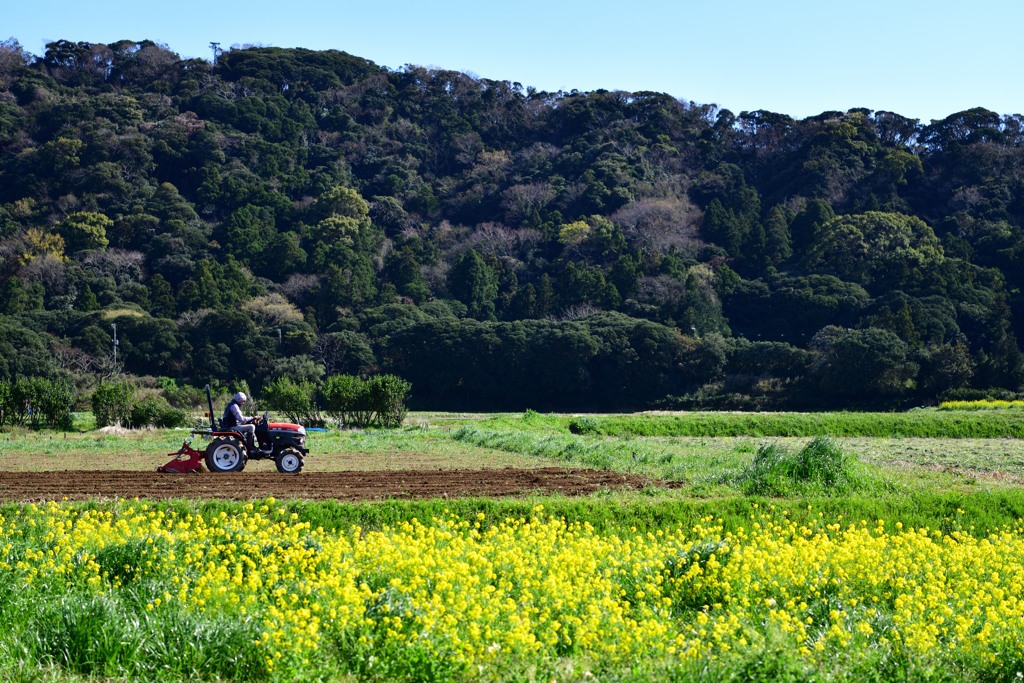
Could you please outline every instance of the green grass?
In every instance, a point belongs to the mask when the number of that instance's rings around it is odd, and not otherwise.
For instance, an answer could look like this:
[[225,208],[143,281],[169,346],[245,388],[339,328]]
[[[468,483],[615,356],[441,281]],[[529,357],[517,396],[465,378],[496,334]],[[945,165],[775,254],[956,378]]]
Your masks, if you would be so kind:
[[579,434],[614,436],[706,436],[811,437],[815,436],[901,438],[911,437],[932,438],[1024,438],[1024,412],[1011,411],[975,413],[929,410],[918,410],[905,413],[704,413],[619,415],[566,418],[566,429]]
[[749,496],[714,499],[696,499],[670,495],[646,497],[611,493],[584,498],[554,497],[531,497],[520,499],[462,499],[427,501],[389,501],[370,503],[351,503],[290,501],[286,506],[301,519],[328,529],[347,529],[353,526],[375,529],[413,519],[428,521],[451,513],[468,519],[482,512],[490,522],[507,518],[529,519],[541,505],[544,515],[563,518],[570,522],[586,522],[602,533],[636,530],[641,531],[675,528],[690,528],[705,518],[716,519],[727,531],[749,526],[757,509],[774,509],[801,523],[820,516],[852,522],[885,520],[887,527],[894,530],[896,521],[908,527],[946,531],[963,527],[978,535],[986,535],[1024,519],[1024,489],[964,494],[956,492],[916,491],[902,495],[880,496],[858,493],[838,497],[795,495],[783,500],[759,496]]
[[[483,512],[489,524],[508,518],[530,519],[542,505],[542,515],[590,524],[601,533],[609,533],[691,527],[705,519],[714,519],[728,531],[748,526],[758,510],[773,509],[801,523],[820,516],[852,522],[884,520],[891,531],[897,521],[908,527],[947,531],[958,527],[984,536],[1024,519],[1024,487],[969,492],[916,489],[885,496],[859,490],[842,496],[793,494],[783,499],[759,495],[736,495],[718,498],[693,498],[684,491],[656,491],[645,494],[630,494],[610,491],[586,497],[532,496],[517,498],[469,498],[422,500],[392,500],[356,503],[333,501],[283,501],[288,512],[297,514],[297,519],[330,530],[346,530],[356,525],[364,529],[378,529],[414,519],[426,522],[453,514],[468,520]],[[211,518],[222,513],[235,516],[245,509],[247,502],[208,500],[171,500],[146,503],[153,509]],[[117,508],[116,501],[62,503],[76,509],[108,510]],[[25,511],[29,504],[5,503],[0,504],[0,516],[12,518]]]

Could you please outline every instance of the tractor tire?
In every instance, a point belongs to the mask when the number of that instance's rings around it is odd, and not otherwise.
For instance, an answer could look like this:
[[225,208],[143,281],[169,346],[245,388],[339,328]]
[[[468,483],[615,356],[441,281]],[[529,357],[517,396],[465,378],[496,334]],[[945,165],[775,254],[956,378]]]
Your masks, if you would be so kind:
[[285,448],[275,456],[275,462],[278,472],[286,474],[296,474],[302,471],[304,460],[300,452],[291,448]]
[[221,437],[214,440],[206,449],[206,465],[209,470],[216,473],[241,471],[245,466],[247,459],[246,453],[239,440],[228,437]]

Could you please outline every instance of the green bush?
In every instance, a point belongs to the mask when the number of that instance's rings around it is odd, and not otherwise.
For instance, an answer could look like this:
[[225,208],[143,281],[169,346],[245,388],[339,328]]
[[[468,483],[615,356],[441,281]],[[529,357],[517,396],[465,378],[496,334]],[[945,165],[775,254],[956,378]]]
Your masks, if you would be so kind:
[[587,417],[579,417],[571,419],[568,425],[569,432],[576,435],[593,434],[598,433],[598,424],[593,418]]
[[147,396],[135,404],[131,409],[128,420],[128,426],[133,429],[151,426],[161,428],[171,428],[188,425],[189,415],[187,411],[172,407],[165,399],[157,396]]
[[59,379],[49,380],[38,378],[35,382],[35,390],[34,416],[32,424],[35,429],[44,426],[62,429],[71,429],[72,417],[71,413],[76,400],[76,393],[73,383],[66,379]]
[[368,394],[365,383],[358,377],[351,375],[333,375],[328,378],[322,389],[325,411],[330,418],[343,426],[362,426],[368,424],[370,415],[370,407]]
[[309,426],[323,425],[323,420],[316,402],[317,388],[313,383],[306,381],[296,383],[287,377],[283,377],[270,383],[264,388],[262,400],[268,408],[284,413],[289,420]]
[[395,428],[400,427],[407,413],[405,402],[411,387],[410,383],[395,375],[386,374],[371,377],[367,381],[370,406],[374,413],[372,421],[372,425],[387,428]]
[[7,424],[11,417],[11,382],[4,380],[0,380],[0,430]]
[[407,413],[405,401],[411,386],[407,381],[394,375],[377,375],[365,380],[349,375],[335,375],[328,378],[322,390],[325,409],[329,416],[343,426],[352,427],[372,427],[395,428],[401,426]]
[[97,428],[115,425],[125,425],[129,424],[134,401],[135,386],[130,382],[122,380],[114,382],[101,382],[94,391],[91,401]]
[[28,378],[19,377],[12,381],[0,382],[0,428],[5,424],[26,425],[34,429],[45,427],[60,429],[70,429],[72,424],[71,412],[76,400],[76,392],[73,384],[65,378],[50,379],[38,377]]
[[851,468],[852,458],[843,451],[832,439],[818,436],[797,453],[790,469],[790,476],[798,481],[819,483],[827,490],[843,490],[852,481]]
[[179,386],[174,379],[168,378],[161,378],[160,382],[160,386],[164,396],[169,404],[175,408],[184,409],[190,409],[198,406],[205,405],[205,394],[203,390],[189,385],[185,385]]

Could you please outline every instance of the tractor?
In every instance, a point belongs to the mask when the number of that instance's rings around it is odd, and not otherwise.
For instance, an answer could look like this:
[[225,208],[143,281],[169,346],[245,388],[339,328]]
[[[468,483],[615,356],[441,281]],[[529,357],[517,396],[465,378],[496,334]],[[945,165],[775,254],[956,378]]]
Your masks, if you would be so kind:
[[207,469],[212,472],[237,472],[243,470],[248,460],[273,459],[279,473],[298,474],[303,468],[305,455],[309,452],[305,442],[306,436],[305,428],[299,424],[269,421],[269,413],[265,413],[255,424],[255,443],[250,444],[240,431],[229,428],[225,429],[215,417],[210,389],[208,384],[206,390],[210,421],[209,429],[192,429],[192,435],[201,435],[212,440],[203,452],[190,446],[191,439],[185,441],[178,453],[168,454],[174,458],[165,466],[157,469],[162,472],[200,472],[204,460]]

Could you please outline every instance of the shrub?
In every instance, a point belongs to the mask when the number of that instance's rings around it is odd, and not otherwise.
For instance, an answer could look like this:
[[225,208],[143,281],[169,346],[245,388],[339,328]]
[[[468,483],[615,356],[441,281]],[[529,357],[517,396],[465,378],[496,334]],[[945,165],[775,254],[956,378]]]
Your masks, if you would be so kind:
[[306,381],[296,383],[287,377],[283,377],[268,384],[264,389],[262,399],[270,409],[283,412],[289,420],[306,425],[323,425],[323,419],[315,400],[316,396],[316,387],[313,383]]
[[11,383],[6,380],[0,380],[0,430],[11,419]]
[[92,408],[96,421],[96,427],[100,428],[113,425],[129,424],[131,411],[134,404],[134,394],[135,386],[130,382],[123,380],[116,382],[101,382],[94,392],[91,400]]
[[205,405],[205,395],[203,390],[189,385],[185,385],[179,386],[174,379],[168,378],[161,378],[160,382],[160,386],[164,396],[169,404],[175,408],[186,409],[190,409],[199,406]]
[[1019,397],[1014,392],[1004,388],[994,388],[980,389],[965,387],[954,388],[942,393],[939,398],[941,402],[956,401],[1013,400]]
[[787,487],[784,478],[782,464],[788,455],[784,449],[775,443],[759,446],[752,464],[741,474],[741,487],[747,495],[775,496],[784,495]]
[[595,434],[598,433],[598,424],[593,418],[585,417],[574,418],[569,422],[568,427],[570,433],[577,435]]
[[373,425],[386,428],[395,428],[400,427],[405,418],[407,411],[405,403],[411,384],[398,376],[386,374],[374,376],[367,380],[370,406],[374,414],[372,420]]
[[70,429],[72,421],[71,412],[76,399],[76,392],[74,386],[69,380],[63,378],[51,379],[34,377],[32,378],[18,378],[11,382],[7,381],[0,383],[0,427],[5,424],[26,425],[34,429],[45,427]]
[[326,412],[331,418],[348,427],[372,427],[395,428],[401,426],[407,413],[405,401],[411,386],[407,381],[394,375],[378,375],[365,380],[349,375],[336,375],[329,377],[322,390]]
[[333,375],[327,379],[322,389],[325,410],[331,418],[343,426],[364,426],[369,423],[370,407],[366,384],[358,377],[351,375]]
[[170,428],[184,426],[188,423],[189,415],[187,411],[172,407],[165,399],[157,396],[147,396],[135,404],[131,409],[128,420],[128,427],[133,428],[140,428],[150,426],[161,428]]

